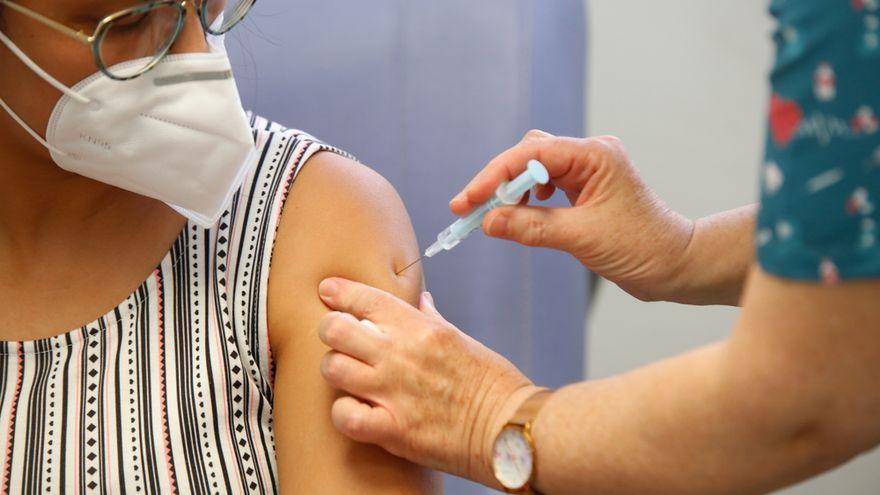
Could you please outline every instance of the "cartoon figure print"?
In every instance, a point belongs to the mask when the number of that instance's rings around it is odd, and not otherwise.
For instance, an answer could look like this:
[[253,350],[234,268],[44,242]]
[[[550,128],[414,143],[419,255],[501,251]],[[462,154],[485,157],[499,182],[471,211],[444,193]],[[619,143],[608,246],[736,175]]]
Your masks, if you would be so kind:
[[852,120],[851,125],[853,132],[857,135],[863,134],[866,135],[871,135],[876,133],[880,124],[874,111],[870,106],[862,105],[857,110],[855,115]]
[[859,50],[863,55],[868,56],[880,53],[880,18],[878,18],[878,10],[880,10],[880,0],[852,0],[852,5],[855,10],[863,15],[863,31],[860,42]]
[[817,68],[814,77],[814,94],[817,100],[824,103],[833,101],[837,96],[837,85],[835,72],[831,64],[827,62],[822,62]]

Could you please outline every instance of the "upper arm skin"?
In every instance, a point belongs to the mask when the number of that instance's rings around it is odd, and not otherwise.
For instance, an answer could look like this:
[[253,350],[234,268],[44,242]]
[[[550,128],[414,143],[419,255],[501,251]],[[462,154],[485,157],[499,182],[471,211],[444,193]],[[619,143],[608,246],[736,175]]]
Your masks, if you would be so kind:
[[275,363],[275,434],[280,483],[283,493],[378,493],[412,494],[433,493],[439,487],[435,475],[395,457],[376,447],[357,444],[345,438],[333,428],[330,417],[332,402],[340,395],[323,381],[319,369],[322,356],[328,350],[317,337],[318,322],[328,310],[319,299],[317,286],[325,277],[340,276],[380,287],[415,305],[423,286],[420,266],[413,267],[401,277],[394,275],[405,263],[418,257],[418,248],[405,208],[391,185],[372,170],[332,153],[320,153],[311,158],[296,180],[282,216],[273,256],[268,301],[270,342]]
[[[880,340],[880,280],[851,281],[832,285],[788,280],[768,274],[756,266],[751,272],[743,300],[743,309],[719,364],[718,396],[729,419],[741,424],[727,450],[732,455],[717,465],[740,479],[732,478],[729,486],[739,486],[735,493],[766,492],[811,477],[841,464],[880,443]],[[762,469],[754,471],[755,458],[761,458]],[[753,483],[743,482],[753,476]],[[734,466],[739,461],[739,474]]]
[[[880,281],[872,280],[846,282],[832,285],[791,281],[773,276],[756,268],[750,278],[741,317],[728,344],[727,384],[739,399],[750,397],[764,407],[747,408],[761,416],[752,418],[756,424],[785,431],[784,424],[774,423],[773,418],[797,427],[799,431],[789,431],[793,437],[810,438],[821,445],[820,463],[838,463],[880,442],[880,387]],[[759,398],[752,393],[757,383],[763,384],[764,396]]]

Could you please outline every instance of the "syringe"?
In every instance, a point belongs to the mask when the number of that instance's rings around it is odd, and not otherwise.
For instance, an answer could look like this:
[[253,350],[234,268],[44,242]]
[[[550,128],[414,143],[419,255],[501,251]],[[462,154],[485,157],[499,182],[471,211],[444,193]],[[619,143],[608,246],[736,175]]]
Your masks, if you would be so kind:
[[[498,188],[494,196],[467,216],[459,219],[438,235],[437,241],[425,251],[423,258],[430,258],[443,251],[451,250],[475,230],[481,227],[485,216],[489,211],[502,206],[519,204],[526,192],[538,184],[547,184],[549,180],[549,174],[545,166],[536,160],[532,160],[528,164],[526,170],[512,181],[503,183]],[[422,259],[421,258],[398,272],[398,275]]]

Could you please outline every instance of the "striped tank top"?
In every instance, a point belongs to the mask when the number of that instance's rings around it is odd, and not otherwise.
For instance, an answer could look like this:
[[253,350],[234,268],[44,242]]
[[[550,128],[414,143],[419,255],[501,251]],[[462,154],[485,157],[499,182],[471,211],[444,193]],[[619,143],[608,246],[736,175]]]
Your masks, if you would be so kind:
[[89,324],[59,336],[33,341],[0,343],[0,446],[3,450],[0,492],[36,494],[69,493],[184,493],[278,493],[273,424],[273,367],[267,331],[267,291],[271,253],[282,206],[299,169],[316,151],[333,150],[303,133],[251,117],[258,154],[245,181],[214,228],[204,229],[188,224],[161,263],[141,286],[116,308]]

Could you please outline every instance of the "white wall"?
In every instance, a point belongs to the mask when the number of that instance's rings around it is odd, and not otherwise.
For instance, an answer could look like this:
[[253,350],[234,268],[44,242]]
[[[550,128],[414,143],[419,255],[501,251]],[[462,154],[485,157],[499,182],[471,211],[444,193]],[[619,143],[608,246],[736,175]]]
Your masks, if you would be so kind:
[[[763,140],[763,117],[768,90],[765,80],[771,61],[770,23],[766,1],[716,0],[587,0],[590,16],[590,87],[588,105],[590,134],[613,134],[621,137],[648,181],[673,208],[694,218],[757,200],[757,167],[761,160]],[[611,284],[604,283],[599,290],[588,339],[589,377],[608,376],[724,337],[732,325],[737,311],[727,308],[694,308],[669,304],[644,304],[633,299]],[[836,472],[784,492],[791,495],[824,494],[880,494],[880,454],[865,456]]]

